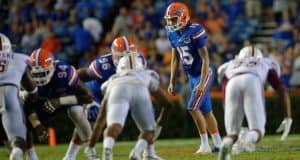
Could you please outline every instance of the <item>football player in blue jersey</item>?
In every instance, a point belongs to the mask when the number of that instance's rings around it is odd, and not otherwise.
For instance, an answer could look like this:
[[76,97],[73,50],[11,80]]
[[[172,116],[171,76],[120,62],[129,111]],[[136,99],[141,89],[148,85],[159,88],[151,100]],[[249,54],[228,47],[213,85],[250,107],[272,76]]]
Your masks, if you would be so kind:
[[[93,90],[94,96],[99,97],[101,102],[103,97],[102,97],[100,89],[103,82],[109,79],[112,75],[116,73],[116,66],[120,58],[119,53],[123,53],[126,49],[125,45],[129,47],[128,50],[132,52],[138,52],[137,48],[133,40],[129,39],[124,36],[119,36],[113,41],[111,49],[113,54],[106,54],[97,58],[92,62],[88,68],[84,68],[78,69],[78,73],[81,80],[86,81],[84,82],[90,81],[89,84]],[[96,124],[89,146],[94,147],[98,141],[99,138],[102,133],[102,129],[101,122],[105,122],[105,118],[98,116]],[[154,145],[149,145],[145,151],[144,157],[150,157],[158,159],[160,158],[155,154]],[[161,114],[158,119],[159,119],[158,123],[163,123],[168,112],[167,105],[165,105],[166,108],[162,109]],[[146,66],[146,62],[143,56],[142,55],[138,56],[142,59],[144,66]],[[88,111],[92,115],[96,114],[92,111]],[[158,125],[157,128],[159,130],[162,128]],[[101,109],[102,113],[105,110]],[[96,121],[93,118],[92,121]],[[98,83],[94,82],[97,81]],[[162,124],[157,124],[160,125]]]
[[[221,145],[221,138],[218,129],[217,122],[212,112],[211,102],[209,93],[214,77],[213,71],[209,59],[209,55],[206,46],[206,30],[199,24],[190,22],[190,16],[188,7],[184,4],[179,2],[174,2],[169,5],[166,10],[164,19],[166,20],[166,29],[167,35],[172,47],[171,73],[169,86],[168,87],[168,92],[170,95],[174,95],[175,79],[178,68],[179,60],[182,63],[184,70],[188,77],[191,92],[191,96],[187,106],[187,109],[194,120],[201,138],[201,144],[196,153],[201,154],[208,154],[212,152],[218,152]],[[207,130],[210,132],[215,146],[212,151],[208,142]]]
[[[25,100],[25,105],[28,119],[33,128],[42,129],[41,125],[51,120],[57,113],[66,111],[74,124],[76,129],[75,128],[74,134],[79,135],[80,141],[70,143],[70,147],[75,143],[85,144],[91,138],[92,131],[84,111],[83,104],[87,104],[92,102],[92,97],[88,90],[79,79],[75,68],[72,66],[62,61],[55,60],[51,52],[44,49],[36,49],[31,55],[30,62],[31,66],[30,73],[32,79],[38,87],[36,93],[28,96]],[[76,160],[76,155],[72,157],[67,153],[63,160]],[[36,154],[29,160],[36,160],[37,158]],[[33,145],[31,141],[31,146]]]

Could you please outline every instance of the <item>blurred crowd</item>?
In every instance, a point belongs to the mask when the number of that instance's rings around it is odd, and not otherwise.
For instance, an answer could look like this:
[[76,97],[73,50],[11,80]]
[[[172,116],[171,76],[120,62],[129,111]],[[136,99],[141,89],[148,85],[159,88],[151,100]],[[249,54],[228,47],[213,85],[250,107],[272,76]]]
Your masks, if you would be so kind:
[[[8,36],[14,45],[14,50],[29,54],[36,48],[43,47],[55,53],[56,57],[67,61],[78,68],[87,66],[97,56],[109,53],[112,40],[119,35],[125,35],[134,38],[138,44],[140,51],[148,60],[149,67],[160,72],[163,85],[168,85],[169,67],[171,58],[170,45],[165,32],[163,16],[166,8],[172,1],[168,0],[47,0],[0,0],[0,14],[2,18],[0,22],[0,32]],[[245,44],[255,44],[262,49],[266,57],[274,59],[280,63],[282,68],[282,80],[289,89],[300,88],[300,1],[296,0],[183,0],[190,7],[191,21],[200,23],[206,28],[208,35],[207,44],[212,62],[216,67],[234,57]],[[178,90],[183,92],[186,88],[186,80],[185,76],[180,76]],[[219,88],[216,82],[215,89]]]

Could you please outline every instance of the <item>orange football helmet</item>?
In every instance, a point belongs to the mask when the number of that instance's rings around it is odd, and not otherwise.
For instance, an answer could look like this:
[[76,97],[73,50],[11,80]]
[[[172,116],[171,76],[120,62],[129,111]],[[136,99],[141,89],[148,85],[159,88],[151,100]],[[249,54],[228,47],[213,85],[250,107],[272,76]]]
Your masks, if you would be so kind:
[[114,63],[117,67],[119,60],[119,59],[128,54],[137,54],[137,48],[133,40],[132,39],[128,39],[124,36],[120,36],[120,37],[115,38],[113,42],[112,41],[111,50],[112,54]]
[[186,26],[188,23],[190,19],[190,15],[188,7],[183,3],[179,2],[175,2],[173,3],[172,3],[167,7],[164,18],[166,21],[166,28],[171,30],[176,31]]
[[35,85],[41,86],[45,85],[49,83],[54,73],[54,66],[55,68],[54,61],[55,61],[54,58],[53,54],[49,51],[45,49],[40,48],[38,49],[33,51],[30,57],[31,70],[30,73],[34,82],[37,84]]

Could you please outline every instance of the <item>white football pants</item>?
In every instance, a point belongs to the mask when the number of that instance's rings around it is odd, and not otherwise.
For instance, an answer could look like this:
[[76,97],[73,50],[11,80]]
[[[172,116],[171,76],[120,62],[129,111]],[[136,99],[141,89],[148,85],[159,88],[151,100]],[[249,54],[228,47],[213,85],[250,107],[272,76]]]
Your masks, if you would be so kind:
[[227,135],[238,135],[245,115],[247,120],[249,129],[252,130],[256,129],[260,131],[263,137],[265,130],[265,126],[266,120],[264,104],[264,93],[263,86],[259,78],[252,74],[241,74],[243,75],[238,75],[230,79],[227,84],[225,91],[225,126]]

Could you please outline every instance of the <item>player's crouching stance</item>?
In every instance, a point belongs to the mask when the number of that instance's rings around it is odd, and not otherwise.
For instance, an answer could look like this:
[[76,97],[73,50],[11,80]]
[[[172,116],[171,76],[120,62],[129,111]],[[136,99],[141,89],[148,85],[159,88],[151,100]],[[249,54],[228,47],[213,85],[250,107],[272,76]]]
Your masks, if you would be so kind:
[[243,119],[245,114],[249,126],[249,130],[242,141],[240,147],[241,150],[251,152],[255,151],[255,144],[265,135],[265,126],[266,118],[264,104],[264,85],[267,80],[278,93],[283,103],[284,113],[285,118],[280,126],[284,132],[282,136],[282,140],[286,139],[292,123],[291,114],[291,110],[289,96],[283,84],[279,79],[280,71],[280,67],[278,63],[267,58],[263,58],[261,51],[253,46],[247,46],[241,50],[237,58],[220,66],[218,70],[219,77],[219,81],[222,82],[225,90],[225,124],[227,135],[223,140],[221,150],[219,156],[219,160],[229,160],[232,146],[234,144],[238,137]]
[[[44,136],[42,124],[52,119],[54,115],[62,111],[66,111],[75,126],[75,132],[80,138],[80,142],[84,144],[86,142],[90,139],[92,132],[91,128],[84,112],[83,104],[87,104],[92,102],[92,97],[84,85],[79,79],[76,71],[74,67],[64,62],[57,60],[55,61],[52,53],[44,49],[36,49],[31,55],[30,63],[31,67],[30,74],[37,87],[36,93],[29,95],[25,100],[25,105],[27,113],[27,117],[33,128],[37,129],[41,134],[41,139]],[[63,160],[75,160],[76,155],[69,157],[67,153]],[[32,158],[29,160],[36,160],[37,158],[36,154],[32,154]],[[31,140],[28,145],[33,145]]]
[[[150,96],[150,92],[156,93],[163,97],[165,94],[161,93],[162,89],[159,89],[159,77],[156,72],[149,70],[145,70],[140,58],[138,58],[136,54],[128,52],[126,56],[125,54],[119,61],[117,67],[117,73],[113,76],[103,85],[102,89],[105,93],[105,97],[102,103],[102,111],[106,112],[106,119],[107,127],[104,132],[103,149],[103,160],[112,160],[113,158],[112,150],[116,139],[122,130],[129,110],[131,110],[131,115],[140,131],[140,135],[138,141],[128,157],[132,160],[142,160],[142,154],[149,144],[153,144],[155,123],[154,116],[154,112]],[[160,159],[158,156],[156,159]]]
[[[26,132],[27,130],[26,125],[24,122],[24,115],[22,105],[19,100],[19,89],[21,85],[25,89],[29,91],[34,90],[34,84],[32,84],[27,74],[28,67],[27,63],[29,59],[29,57],[25,55],[14,53],[11,48],[11,43],[9,39],[5,35],[0,33],[0,108],[1,120],[6,134],[10,143],[11,150],[9,160],[23,160],[23,154],[26,148]],[[5,159],[2,156],[1,159]]]

